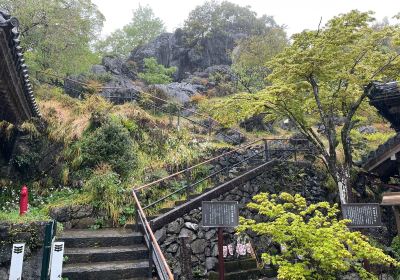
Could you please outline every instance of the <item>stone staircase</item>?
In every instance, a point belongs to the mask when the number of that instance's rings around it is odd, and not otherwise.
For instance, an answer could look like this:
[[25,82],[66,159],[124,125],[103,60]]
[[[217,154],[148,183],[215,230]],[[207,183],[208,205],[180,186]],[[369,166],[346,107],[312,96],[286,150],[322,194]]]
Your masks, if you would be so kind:
[[151,271],[149,265],[149,251],[145,244],[143,234],[127,229],[103,229],[99,230],[67,230],[62,233],[59,239],[65,242],[65,250],[64,254],[65,258],[62,277],[70,280],[81,279],[90,280],[94,279],[99,280],[105,279],[109,280],[118,279],[126,280],[131,279],[151,279]]
[[[256,280],[260,279],[261,274],[261,270],[257,267],[257,263],[255,259],[251,258],[246,259],[227,261],[226,260],[224,265],[225,269],[224,279],[229,280],[255,279]],[[207,279],[214,280],[219,280],[218,265],[217,267],[217,271],[213,271],[209,273],[209,278]]]

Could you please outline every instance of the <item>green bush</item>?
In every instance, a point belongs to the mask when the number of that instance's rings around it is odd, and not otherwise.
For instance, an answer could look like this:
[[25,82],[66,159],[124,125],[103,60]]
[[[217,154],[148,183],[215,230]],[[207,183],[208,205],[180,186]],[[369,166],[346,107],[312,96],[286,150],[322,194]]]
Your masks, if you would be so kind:
[[144,61],[144,65],[145,69],[144,73],[139,73],[139,78],[145,81],[146,83],[151,84],[164,84],[172,82],[172,75],[176,72],[177,68],[175,67],[171,67],[167,68],[162,65],[157,63],[157,60],[153,57],[149,58],[145,58]]
[[137,165],[137,160],[132,139],[130,138],[129,131],[119,123],[108,120],[92,133],[85,136],[79,144],[80,146],[80,150],[81,166],[87,168],[94,168],[102,163],[109,164],[113,170],[121,176],[124,180]]
[[321,202],[314,204],[307,204],[306,200],[298,194],[293,195],[283,192],[278,195],[265,193],[261,193],[253,197],[254,202],[247,204],[248,208],[255,210],[269,222],[258,222],[254,220],[241,218],[241,223],[238,228],[239,232],[250,230],[258,234],[267,236],[281,248],[279,253],[264,252],[261,257],[265,263],[278,266],[278,279],[296,279],[300,280],[311,279],[337,279],[337,275],[350,271],[356,271],[362,280],[378,279],[374,274],[363,268],[362,263],[363,259],[374,265],[393,266],[398,268],[399,262],[387,255],[382,250],[371,245],[367,237],[356,231],[350,231],[347,226],[349,220],[340,220],[336,217],[339,211],[337,204],[332,206],[327,202]]
[[89,192],[92,198],[92,205],[98,209],[106,210],[108,216],[112,219],[114,223],[117,223],[120,217],[122,209],[125,204],[125,200],[126,196],[124,186],[118,174],[112,171],[111,167],[107,165],[102,165],[98,167],[84,186],[85,190]]

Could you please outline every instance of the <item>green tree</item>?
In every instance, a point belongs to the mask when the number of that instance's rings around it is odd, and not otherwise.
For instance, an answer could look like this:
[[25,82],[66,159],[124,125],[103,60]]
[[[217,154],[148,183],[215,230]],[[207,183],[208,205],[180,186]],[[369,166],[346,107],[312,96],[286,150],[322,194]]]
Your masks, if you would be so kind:
[[260,90],[266,86],[266,77],[271,71],[266,65],[266,61],[270,60],[284,49],[288,44],[288,40],[286,36],[286,33],[282,27],[275,27],[267,29],[269,30],[263,35],[256,35],[242,39],[232,53],[232,59],[233,61],[232,68],[241,86],[250,93],[253,93]]
[[258,18],[257,17],[255,12],[251,10],[249,6],[244,7],[225,1],[218,3],[215,1],[206,1],[203,5],[197,6],[194,10],[190,12],[188,19],[185,21],[184,28],[188,35],[188,39],[189,43],[195,43],[199,40],[213,33],[219,32],[226,33],[249,35],[260,35],[264,34],[269,26],[276,26],[276,24],[272,17],[264,15]]
[[144,73],[139,73],[139,77],[149,84],[164,84],[172,82],[172,75],[176,72],[177,68],[175,67],[171,67],[167,68],[162,65],[157,63],[157,60],[153,57],[149,58],[145,58],[144,61]]
[[37,70],[52,69],[60,74],[75,73],[87,70],[99,58],[90,50],[90,45],[98,35],[103,25],[104,18],[95,5],[89,0],[0,0],[0,8],[6,10],[19,19],[20,23],[19,29],[21,36],[21,42],[25,55],[28,64],[33,71]]
[[337,205],[330,206],[328,202],[323,202],[307,205],[306,200],[298,194],[292,195],[283,192],[279,196],[262,193],[254,197],[254,202],[248,204],[248,208],[255,210],[269,221],[258,223],[254,220],[241,218],[239,232],[250,230],[258,234],[270,237],[274,243],[278,243],[281,247],[280,253],[276,254],[263,253],[262,258],[265,263],[271,263],[278,266],[278,279],[303,280],[317,279],[334,280],[343,272],[356,271],[363,280],[379,279],[362,267],[363,260],[368,260],[370,264],[376,264],[388,266],[394,265],[398,267],[398,262],[384,253],[381,249],[374,247],[368,242],[368,238],[356,231],[350,231],[347,226],[348,220],[337,220],[337,214],[339,210]]
[[[319,151],[321,160],[338,186],[339,194],[342,204],[347,202],[350,189],[350,173],[353,163],[350,133],[358,120],[359,112],[370,110],[366,100],[370,90],[364,87],[373,80],[391,80],[397,78],[400,70],[400,55],[396,50],[400,43],[400,29],[398,25],[387,26],[377,29],[372,26],[373,20],[371,12],[363,13],[354,11],[333,18],[322,28],[312,31],[304,31],[293,36],[293,43],[266,65],[273,70],[267,79],[273,84],[255,95],[244,94],[238,95],[226,100],[214,101],[211,111],[218,112],[216,116],[223,120],[248,118],[256,113],[267,112],[272,113],[277,117],[290,118],[301,132]],[[317,127],[322,127],[322,132],[318,132]]]
[[137,9],[133,11],[133,16],[132,21],[121,29],[116,30],[103,40],[99,41],[96,45],[98,51],[104,54],[111,54],[115,55],[126,56],[136,47],[142,44],[146,44],[160,34],[165,31],[164,24],[161,19],[155,16],[151,8],[148,6],[142,7],[140,4]]

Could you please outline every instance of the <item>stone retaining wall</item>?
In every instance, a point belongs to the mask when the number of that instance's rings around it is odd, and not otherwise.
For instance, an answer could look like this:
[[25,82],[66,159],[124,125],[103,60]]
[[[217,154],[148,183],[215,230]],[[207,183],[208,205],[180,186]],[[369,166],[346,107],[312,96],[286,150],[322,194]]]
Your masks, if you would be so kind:
[[[262,218],[245,207],[255,194],[262,192],[279,193],[284,191],[292,193],[299,193],[308,198],[310,202],[328,201],[332,199],[324,185],[326,179],[324,174],[314,169],[310,164],[304,163],[280,163],[278,162],[267,171],[246,183],[221,196],[215,200],[222,201],[239,201],[240,216],[257,220]],[[180,236],[188,236],[187,242],[189,251],[191,255],[190,266],[194,274],[200,276],[204,276],[210,271],[215,269],[218,254],[216,229],[201,228],[201,208],[197,208],[161,228],[155,233],[161,247],[173,270],[181,280],[185,278],[182,275],[182,265],[185,261],[181,256],[182,252]],[[268,248],[270,251],[272,245],[270,240],[261,236],[250,236],[249,238],[252,242],[257,255],[259,255]],[[224,229],[224,245],[232,244],[234,248],[237,242],[238,236],[234,234],[234,229]],[[238,257],[236,252],[232,258]]]
[[41,266],[43,249],[43,243],[44,239],[46,222],[36,222],[24,224],[13,224],[4,222],[0,222],[0,279],[8,279],[12,252],[12,247],[14,243],[25,243],[25,248],[23,270],[23,274],[22,276],[24,280],[35,280],[40,279]]

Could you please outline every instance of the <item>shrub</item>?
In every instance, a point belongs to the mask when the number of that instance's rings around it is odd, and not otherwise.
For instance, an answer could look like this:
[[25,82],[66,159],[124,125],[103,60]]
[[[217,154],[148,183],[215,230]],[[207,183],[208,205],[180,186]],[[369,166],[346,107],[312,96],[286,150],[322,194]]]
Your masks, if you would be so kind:
[[144,73],[139,73],[139,78],[145,81],[146,83],[151,84],[164,84],[172,82],[172,75],[176,72],[177,68],[175,67],[171,67],[167,68],[162,65],[157,63],[157,60],[153,57],[149,58],[145,58],[144,61],[144,66],[145,70]]
[[119,123],[108,120],[92,133],[84,137],[79,144],[80,148],[81,166],[88,168],[94,168],[103,163],[109,164],[111,166],[112,170],[119,174],[123,179],[127,177],[130,171],[136,167],[136,155],[132,139],[130,138],[129,131]]
[[122,209],[125,202],[125,198],[127,197],[125,193],[124,187],[118,174],[112,171],[111,167],[108,165],[101,165],[95,170],[90,179],[86,183],[84,187],[90,194],[92,198],[92,203],[95,208],[105,210],[107,214],[113,221],[115,224],[119,220]]
[[263,261],[278,266],[278,279],[337,279],[336,276],[342,272],[353,271],[357,272],[362,279],[377,279],[377,277],[363,268],[362,261],[367,260],[370,264],[391,265],[398,266],[398,262],[385,254],[382,250],[373,246],[368,242],[368,238],[356,231],[350,231],[347,227],[348,220],[337,220],[337,214],[339,210],[337,205],[330,206],[328,202],[322,202],[315,204],[307,205],[306,200],[298,194],[293,196],[287,193],[282,193],[278,196],[262,193],[254,196],[254,202],[248,204],[249,208],[255,210],[269,221],[257,223],[253,220],[241,218],[241,224],[238,228],[240,232],[250,229],[256,233],[270,237],[272,241],[279,244],[281,248],[280,252],[274,255],[267,252],[262,254]]

